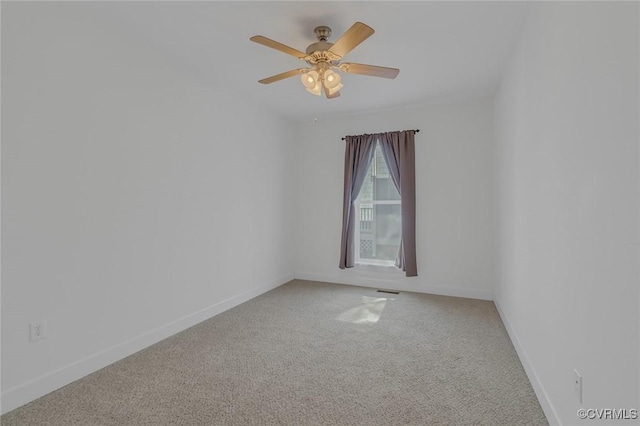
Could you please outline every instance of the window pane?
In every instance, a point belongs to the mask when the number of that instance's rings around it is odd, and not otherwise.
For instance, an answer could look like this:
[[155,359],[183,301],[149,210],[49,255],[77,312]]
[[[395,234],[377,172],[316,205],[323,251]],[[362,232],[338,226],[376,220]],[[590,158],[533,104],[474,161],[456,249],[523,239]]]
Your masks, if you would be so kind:
[[380,178],[385,178],[389,177],[389,173],[381,148],[377,144],[375,152],[375,158],[376,176]]
[[370,259],[394,261],[396,258],[400,242],[401,234],[401,209],[400,204],[360,204],[359,214],[360,224],[360,258],[365,259]]
[[365,179],[358,198],[360,202],[370,203],[373,201],[374,191],[374,177],[369,173]]
[[375,160],[372,165],[372,170],[371,174],[374,178],[373,187],[373,199],[378,200],[400,200],[400,195],[395,187],[395,185],[392,180],[381,149],[377,144],[375,152]]
[[374,206],[376,221],[376,232],[375,236],[376,254],[374,258],[378,259],[395,260],[396,258],[400,242],[401,228],[401,211],[400,204],[379,205],[379,204]]
[[400,200],[400,195],[397,190],[393,181],[390,176],[386,178],[380,178],[376,177],[374,186],[375,188],[375,200]]

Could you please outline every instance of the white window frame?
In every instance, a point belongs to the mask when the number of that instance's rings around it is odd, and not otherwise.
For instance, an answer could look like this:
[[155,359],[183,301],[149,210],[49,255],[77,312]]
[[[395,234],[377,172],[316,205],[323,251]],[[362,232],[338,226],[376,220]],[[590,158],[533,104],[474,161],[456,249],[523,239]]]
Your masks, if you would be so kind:
[[[360,210],[361,202],[359,193],[355,203],[356,212],[355,217],[355,239],[356,243],[355,252],[355,264],[364,265],[382,266],[385,267],[395,266],[395,260],[369,259],[360,257],[360,235],[361,237]],[[401,200],[373,200],[362,204],[373,205],[373,213],[375,216],[375,205],[401,205]],[[377,147],[373,149],[377,149]]]

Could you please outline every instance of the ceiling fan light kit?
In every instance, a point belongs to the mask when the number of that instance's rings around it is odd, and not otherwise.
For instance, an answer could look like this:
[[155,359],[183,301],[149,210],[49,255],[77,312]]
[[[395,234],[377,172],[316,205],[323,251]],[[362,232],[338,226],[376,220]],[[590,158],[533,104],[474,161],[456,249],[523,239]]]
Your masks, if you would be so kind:
[[341,76],[337,71],[348,73],[373,76],[394,79],[399,73],[399,69],[353,63],[341,63],[342,58],[348,53],[374,33],[372,28],[360,22],[357,22],[334,43],[328,42],[328,38],[331,34],[331,28],[322,25],[314,29],[318,41],[308,46],[305,53],[260,35],[249,38],[250,40],[296,57],[307,62],[310,68],[303,68],[287,71],[258,81],[263,84],[268,84],[291,77],[295,75],[301,74],[301,81],[306,90],[315,95],[320,96],[323,91],[328,100],[340,96],[340,91],[343,87]]
[[307,91],[315,95],[320,96],[323,87],[329,96],[336,94],[343,87],[340,75],[328,68],[322,67],[318,67],[318,71],[315,69],[311,69],[303,74],[301,78],[302,83]]

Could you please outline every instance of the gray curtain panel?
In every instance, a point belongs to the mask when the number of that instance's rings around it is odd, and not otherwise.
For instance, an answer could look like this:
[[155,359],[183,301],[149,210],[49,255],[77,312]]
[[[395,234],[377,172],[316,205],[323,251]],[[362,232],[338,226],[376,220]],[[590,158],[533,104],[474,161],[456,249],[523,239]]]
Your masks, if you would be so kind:
[[344,184],[343,207],[343,221],[342,226],[341,249],[339,268],[342,269],[349,268],[354,266],[355,249],[355,215],[357,214],[354,203],[359,194],[374,155],[376,139],[376,135],[361,135],[359,136],[346,136]]
[[395,265],[405,271],[407,277],[417,276],[416,246],[415,236],[416,218],[415,208],[416,204],[415,187],[415,157],[414,130],[398,132],[391,132],[380,134],[379,142],[388,168],[393,181],[401,197],[401,208],[402,226],[401,241]]

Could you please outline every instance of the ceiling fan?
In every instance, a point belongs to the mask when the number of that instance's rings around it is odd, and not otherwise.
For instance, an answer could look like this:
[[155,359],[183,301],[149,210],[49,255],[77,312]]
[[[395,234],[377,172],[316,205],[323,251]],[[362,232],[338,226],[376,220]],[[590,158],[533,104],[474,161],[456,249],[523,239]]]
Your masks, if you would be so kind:
[[327,26],[320,26],[314,29],[318,41],[308,46],[305,53],[260,35],[251,37],[250,40],[263,45],[280,51],[305,61],[309,64],[310,68],[298,68],[260,80],[259,83],[268,84],[297,75],[301,75],[302,84],[310,93],[320,96],[322,91],[329,100],[340,96],[340,90],[343,86],[340,75],[337,71],[349,73],[394,79],[399,74],[399,69],[355,63],[340,62],[344,56],[374,33],[372,28],[360,22],[355,22],[334,44],[327,41],[331,34],[331,29]]

